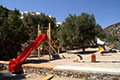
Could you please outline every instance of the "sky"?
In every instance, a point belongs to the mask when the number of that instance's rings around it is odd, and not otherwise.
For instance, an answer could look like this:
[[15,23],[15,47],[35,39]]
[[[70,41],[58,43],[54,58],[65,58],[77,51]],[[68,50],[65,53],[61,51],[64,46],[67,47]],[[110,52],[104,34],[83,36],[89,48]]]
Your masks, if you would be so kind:
[[45,13],[46,15],[50,15],[56,18],[58,22],[62,22],[66,20],[64,19],[70,14],[74,15],[75,13],[78,17],[79,14],[80,16],[82,12],[84,12],[90,14],[94,14],[96,21],[96,23],[101,25],[103,29],[109,26],[118,22],[120,22],[120,0],[0,0],[0,5],[2,5],[7,8],[11,10],[17,9],[21,12],[27,11],[30,12],[36,12]]

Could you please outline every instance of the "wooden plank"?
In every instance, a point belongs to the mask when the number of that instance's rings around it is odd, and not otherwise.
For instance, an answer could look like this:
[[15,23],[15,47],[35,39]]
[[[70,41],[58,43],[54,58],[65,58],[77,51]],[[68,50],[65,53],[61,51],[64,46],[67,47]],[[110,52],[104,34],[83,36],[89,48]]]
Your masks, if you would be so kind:
[[52,42],[51,47],[53,43],[57,49],[57,51],[56,51],[59,56],[59,48],[56,44],[52,39],[50,39]]
[[49,54],[49,55],[50,60],[52,55],[51,52],[49,52],[49,49],[43,44],[42,44],[48,52]]
[[76,60],[73,60],[73,62],[78,62],[78,59],[74,59]]
[[50,44],[48,41],[47,42],[56,54],[59,55],[56,51]]
[[40,80],[49,80],[55,76],[51,74],[52,75],[48,75],[46,76],[42,79]]
[[55,42],[51,39],[52,43],[54,44],[57,49],[58,49],[58,47]]
[[48,69],[52,69],[57,65],[49,65],[37,64],[22,64],[22,67],[28,67],[37,68]]
[[44,30],[49,29],[49,27],[40,27],[40,29]]
[[9,64],[9,61],[0,61],[0,64]]
[[48,52],[49,52],[48,48],[43,44],[42,44]]
[[52,42],[58,50],[58,55],[59,53],[59,48],[53,40],[51,39]]

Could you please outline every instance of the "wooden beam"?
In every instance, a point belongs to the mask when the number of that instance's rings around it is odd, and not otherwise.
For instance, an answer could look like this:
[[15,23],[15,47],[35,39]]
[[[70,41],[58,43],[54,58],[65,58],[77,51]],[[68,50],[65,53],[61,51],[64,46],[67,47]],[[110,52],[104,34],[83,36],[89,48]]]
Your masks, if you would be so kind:
[[78,62],[78,59],[74,59],[76,60],[73,60],[73,62]]
[[57,50],[58,53],[56,54],[59,54],[59,48],[53,40],[51,39],[52,42],[51,45],[54,44],[58,51]]
[[49,45],[58,56],[59,54],[57,52],[48,41],[47,42]]
[[51,74],[52,75],[48,75],[46,76],[42,79],[40,80],[49,80],[55,76]]
[[49,28],[50,27],[42,27],[39,29],[45,30]]
[[[39,23],[38,26],[38,36],[41,34],[40,27]],[[40,45],[38,48],[38,59],[40,59]]]
[[57,49],[58,49],[58,47],[55,42],[51,39],[50,39]]
[[49,54],[49,58],[51,59],[52,54],[50,53],[48,48],[43,44],[42,44],[48,52]]

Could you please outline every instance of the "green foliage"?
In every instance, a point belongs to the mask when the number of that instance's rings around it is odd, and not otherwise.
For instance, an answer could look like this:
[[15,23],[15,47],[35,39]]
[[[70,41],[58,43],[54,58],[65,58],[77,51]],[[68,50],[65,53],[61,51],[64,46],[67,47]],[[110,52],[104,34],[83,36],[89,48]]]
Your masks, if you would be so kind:
[[106,36],[105,32],[104,31],[99,24],[97,24],[95,29],[96,33],[96,36],[100,38],[100,39],[104,39]]
[[[52,17],[48,17],[50,16],[43,14],[45,13],[37,14],[33,12],[31,13],[25,13],[23,14],[24,18],[23,17],[23,22],[26,26],[30,26],[31,27],[31,31],[34,33],[29,34],[32,36],[31,39],[35,39],[37,36],[37,31],[38,25],[39,23],[41,28],[50,26],[47,24],[50,23],[51,23],[51,28],[53,29],[52,34],[54,34],[54,30],[56,29],[56,18]],[[42,32],[43,34],[45,30],[42,30]]]
[[[39,15],[33,12],[34,13],[27,13],[23,14],[23,19],[20,18],[21,16],[20,12],[17,10],[16,9],[12,11],[13,10],[7,10],[9,9],[2,7],[4,6],[0,6],[0,46],[0,56],[2,56],[0,59],[6,60],[11,59],[17,57],[17,53],[21,51],[21,44],[25,42],[29,39],[29,35],[30,37],[30,39],[34,40],[37,36],[37,27],[39,23],[41,27],[41,28],[46,27],[48,27],[48,23],[51,23],[51,28],[52,28],[51,32],[53,40],[54,39],[58,39],[56,40],[60,41],[60,46],[64,46],[64,47],[68,46],[72,47],[73,46],[81,46],[83,47],[90,44],[92,40],[93,42],[95,38],[95,36],[101,37],[104,34],[101,34],[101,31],[103,31],[100,25],[96,24],[96,22],[94,16],[95,15],[91,15],[84,13],[82,13],[82,14],[78,16],[69,14],[69,18],[68,16],[60,27],[56,27],[56,18],[52,17],[49,17],[49,16],[42,13]],[[42,33],[45,33],[44,30],[45,29],[42,29]]]
[[0,16],[0,45],[1,43],[0,50],[0,56],[2,56],[1,60],[2,59],[7,60],[7,59],[11,59],[17,56],[17,52],[21,50],[21,44],[25,42],[27,42],[25,41],[29,39],[28,33],[29,35],[29,29],[25,26],[24,25],[22,22],[22,20],[20,18],[21,15],[19,11],[15,9],[14,11],[10,10],[8,10],[8,9],[1,6],[0,7],[0,13],[1,11]]
[[[75,28],[75,21],[74,23],[75,18],[75,14],[74,17],[72,15],[68,15],[71,17],[67,18],[66,17],[66,22],[64,23],[63,24],[60,28],[60,32],[59,30],[58,35],[60,41],[60,45],[64,46],[71,45],[73,44],[70,44],[74,41],[72,40],[73,38],[71,37],[74,37],[74,33],[71,32],[73,32]],[[71,39],[71,40],[70,41],[70,39]],[[74,18],[74,19],[73,19],[73,18]]]
[[64,23],[62,24],[64,25],[61,25],[60,29],[57,34],[58,36],[58,40],[60,40],[60,46],[65,46],[63,47],[70,46],[79,46],[83,47],[88,45],[92,42],[90,41],[94,41],[96,35],[97,36],[98,36],[98,32],[101,30],[97,30],[97,27],[101,28],[101,26],[98,26],[98,23],[97,25],[93,14],[91,15],[90,15],[86,13],[83,13],[79,16],[69,14],[69,17],[66,18]]

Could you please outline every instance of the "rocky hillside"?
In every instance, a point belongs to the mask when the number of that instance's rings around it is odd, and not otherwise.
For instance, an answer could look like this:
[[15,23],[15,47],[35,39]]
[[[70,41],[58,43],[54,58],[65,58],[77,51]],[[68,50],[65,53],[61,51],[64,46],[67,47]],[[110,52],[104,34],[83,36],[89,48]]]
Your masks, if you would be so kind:
[[104,29],[104,31],[106,34],[111,36],[112,37],[118,37],[119,40],[120,38],[120,22],[112,25],[111,25]]

